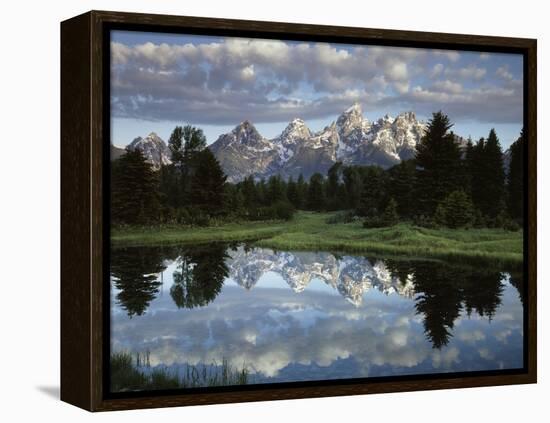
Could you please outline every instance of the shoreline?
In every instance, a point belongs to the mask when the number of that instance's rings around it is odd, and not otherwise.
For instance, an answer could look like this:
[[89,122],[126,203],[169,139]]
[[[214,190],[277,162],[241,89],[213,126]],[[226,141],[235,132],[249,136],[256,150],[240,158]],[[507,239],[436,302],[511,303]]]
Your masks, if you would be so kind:
[[327,224],[326,219],[334,214],[298,211],[291,221],[268,221],[228,223],[219,226],[201,227],[168,226],[164,227],[130,228],[116,228],[112,231],[111,240],[113,248],[126,247],[177,245],[215,243],[249,242],[254,246],[278,250],[297,251],[326,251],[356,254],[368,254],[399,257],[405,259],[432,259],[458,262],[502,264],[516,267],[523,265],[523,231],[512,232],[499,229],[430,229],[403,222],[391,227],[379,228],[363,228],[361,222]]

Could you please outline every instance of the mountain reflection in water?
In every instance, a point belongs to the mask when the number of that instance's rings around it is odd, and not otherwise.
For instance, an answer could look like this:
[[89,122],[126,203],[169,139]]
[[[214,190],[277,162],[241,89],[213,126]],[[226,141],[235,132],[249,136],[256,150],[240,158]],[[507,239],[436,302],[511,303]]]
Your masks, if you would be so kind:
[[111,307],[111,347],[113,351],[149,352],[151,365],[177,370],[182,366],[215,363],[227,359],[240,365],[247,363],[257,383],[324,379],[517,368],[523,366],[523,282],[521,273],[483,266],[476,267],[432,261],[405,261],[319,252],[287,252],[236,245],[215,244],[192,248],[164,247],[114,248],[111,257],[112,302]]

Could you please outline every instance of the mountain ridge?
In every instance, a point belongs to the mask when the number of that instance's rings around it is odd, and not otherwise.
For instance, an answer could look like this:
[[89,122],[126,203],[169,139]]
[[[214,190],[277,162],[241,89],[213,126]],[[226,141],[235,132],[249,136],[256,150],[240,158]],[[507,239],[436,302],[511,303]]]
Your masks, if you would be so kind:
[[[258,179],[278,175],[286,179],[290,177],[296,178],[301,174],[307,179],[314,173],[326,174],[329,168],[338,161],[348,165],[373,165],[388,168],[399,163],[403,160],[414,158],[417,145],[426,131],[427,123],[417,119],[413,111],[402,112],[395,117],[387,115],[371,121],[363,116],[361,104],[355,103],[329,124],[317,132],[312,131],[304,120],[298,117],[290,121],[279,135],[270,139],[263,136],[250,120],[244,120],[234,127],[230,132],[220,135],[217,140],[208,146],[220,163],[230,182],[236,183],[249,176]],[[126,148],[130,150],[140,149],[154,169],[171,163],[169,147],[156,133],[152,132],[145,137],[138,136]],[[112,159],[119,157],[123,153],[118,148],[111,145]],[[466,141],[457,135],[457,139],[464,147]]]
[[418,120],[413,112],[404,112],[393,118],[388,115],[372,122],[364,118],[360,104],[356,103],[347,109],[334,121],[319,131],[313,133],[302,118],[294,118],[277,137],[270,139],[264,138],[249,120],[243,121],[229,133],[220,135],[209,147],[223,167],[230,182],[237,182],[248,176],[263,178],[278,174],[285,178],[296,177],[300,174],[307,178],[318,171],[324,175],[335,162],[341,161],[345,164],[376,165],[386,168],[397,164],[402,160],[414,157],[415,148],[426,130],[426,124]]

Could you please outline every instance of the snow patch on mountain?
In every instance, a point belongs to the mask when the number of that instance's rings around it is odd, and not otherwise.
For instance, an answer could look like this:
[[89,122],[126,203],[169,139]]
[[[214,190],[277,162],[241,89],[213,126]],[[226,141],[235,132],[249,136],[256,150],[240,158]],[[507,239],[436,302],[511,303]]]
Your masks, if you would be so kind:
[[330,253],[302,253],[278,252],[268,249],[258,248],[246,249],[242,246],[230,252],[230,257],[227,261],[230,277],[239,285],[248,290],[252,289],[266,272],[273,272],[279,274],[292,290],[297,293],[303,292],[313,279],[320,280],[334,289],[350,303],[357,307],[361,305],[365,293],[371,289],[376,289],[387,295],[396,294],[412,298],[415,294],[413,278],[409,275],[405,281],[393,276],[382,261],[370,262],[369,259],[350,256],[344,256],[338,259]]
[[128,146],[127,149],[131,151],[140,150],[143,154],[148,162],[157,170],[163,165],[167,165],[171,163],[169,149],[166,144],[155,132],[152,132],[144,138],[140,137],[135,138]]
[[229,181],[236,182],[250,175],[259,178],[279,174],[285,177],[296,176],[301,172],[306,178],[315,172],[325,173],[328,168],[338,160],[346,164],[369,165],[378,165],[386,168],[407,159],[414,157],[416,146],[426,131],[426,124],[418,120],[413,112],[402,113],[394,118],[388,115],[372,122],[365,118],[360,104],[355,103],[341,114],[337,119],[320,131],[313,133],[302,119],[298,118],[292,120],[279,136],[269,140],[260,135],[250,121],[244,121],[228,134],[222,134],[210,147],[222,165],[228,176]]

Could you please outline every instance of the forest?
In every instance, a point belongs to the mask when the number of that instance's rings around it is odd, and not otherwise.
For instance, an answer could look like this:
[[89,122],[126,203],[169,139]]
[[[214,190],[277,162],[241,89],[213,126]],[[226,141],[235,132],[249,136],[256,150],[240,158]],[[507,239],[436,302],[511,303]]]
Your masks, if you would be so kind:
[[375,166],[347,165],[337,161],[325,174],[316,173],[307,179],[300,175],[297,179],[272,176],[266,180],[250,176],[237,183],[229,183],[220,164],[209,149],[202,130],[193,126],[175,127],[168,141],[172,163],[155,171],[139,150],[129,151],[111,163],[111,220],[115,227],[146,227],[164,225],[174,225],[204,227],[215,226],[229,222],[291,220],[297,211],[332,212],[326,223],[345,223],[360,220],[365,228],[389,227],[405,221],[421,227],[461,229],[474,228],[500,228],[516,231],[523,226],[524,131],[511,146],[506,158],[494,128],[483,138],[462,144],[452,131],[452,123],[444,113],[436,112],[429,121],[427,131],[418,146],[415,159],[404,161],[388,169]]

